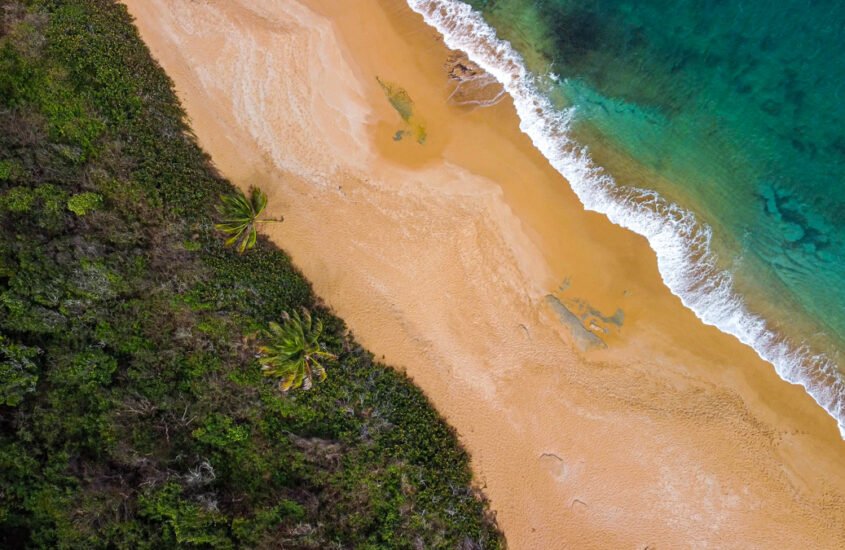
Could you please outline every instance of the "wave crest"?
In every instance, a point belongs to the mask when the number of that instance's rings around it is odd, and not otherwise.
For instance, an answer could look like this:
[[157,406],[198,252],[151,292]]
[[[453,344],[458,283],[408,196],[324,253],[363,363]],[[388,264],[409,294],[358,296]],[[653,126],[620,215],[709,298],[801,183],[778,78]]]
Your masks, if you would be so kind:
[[520,54],[507,42],[498,38],[494,29],[470,6],[458,0],[407,0],[410,7],[442,34],[448,47],[465,52],[470,59],[498,80],[513,99],[520,121],[520,129],[529,136],[535,146],[568,182],[586,209],[604,214],[613,222],[645,237],[657,256],[659,272],[665,284],[701,321],[733,336],[754,349],[761,358],[774,365],[779,376],[789,382],[802,385],[813,399],[837,421],[841,435],[845,440],[845,381],[834,363],[825,355],[813,353],[805,344],[798,345],[774,331],[764,318],[750,311],[740,296],[735,292],[731,274],[719,267],[711,247],[712,230],[697,220],[693,214],[650,190],[618,186],[610,175],[591,160],[586,149],[572,140],[570,129],[575,109],[557,110],[539,90],[536,79],[527,69]]

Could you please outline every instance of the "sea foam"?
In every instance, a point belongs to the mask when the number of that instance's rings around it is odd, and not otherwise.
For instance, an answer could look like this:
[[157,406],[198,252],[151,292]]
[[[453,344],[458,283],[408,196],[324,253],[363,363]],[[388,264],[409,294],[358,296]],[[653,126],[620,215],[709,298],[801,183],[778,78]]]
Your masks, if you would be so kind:
[[845,439],[845,379],[830,359],[778,334],[763,317],[752,312],[736,292],[729,272],[720,268],[711,247],[712,230],[697,220],[693,213],[668,201],[653,191],[618,185],[608,173],[590,159],[587,150],[572,139],[570,130],[575,108],[559,110],[540,92],[536,77],[528,71],[520,54],[507,42],[498,38],[494,29],[486,23],[480,14],[459,0],[407,0],[410,7],[442,34],[448,47],[465,52],[470,59],[498,80],[513,99],[520,121],[520,128],[570,185],[586,209],[604,214],[614,223],[644,236],[657,256],[659,272],[665,284],[703,322],[734,336],[755,350],[760,357],[773,365],[781,378],[800,385],[838,422],[841,436]]

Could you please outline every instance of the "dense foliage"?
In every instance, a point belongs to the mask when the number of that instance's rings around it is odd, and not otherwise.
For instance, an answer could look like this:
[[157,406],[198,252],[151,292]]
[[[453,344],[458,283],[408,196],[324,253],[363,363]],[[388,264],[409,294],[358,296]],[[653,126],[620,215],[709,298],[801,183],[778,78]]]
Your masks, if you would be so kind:
[[[449,428],[405,376],[379,364],[346,333],[343,323],[320,305],[287,256],[264,239],[240,257],[213,228],[217,198],[234,190],[212,169],[191,135],[167,77],[150,57],[123,7],[110,0],[0,0],[0,467],[0,547],[127,548],[213,547],[360,548],[495,548],[504,545],[481,497],[472,489],[467,457]],[[309,391],[280,392],[274,382],[261,376],[255,335],[283,313],[308,307],[325,327],[320,340],[337,359],[328,363],[329,378]]]

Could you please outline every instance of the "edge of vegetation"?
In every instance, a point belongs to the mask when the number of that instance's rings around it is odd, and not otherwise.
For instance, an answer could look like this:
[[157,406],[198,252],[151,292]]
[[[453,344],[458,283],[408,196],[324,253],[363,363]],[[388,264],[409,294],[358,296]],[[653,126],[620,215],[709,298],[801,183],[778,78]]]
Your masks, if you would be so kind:
[[[113,0],[0,0],[0,389],[0,548],[154,548],[177,547],[394,548],[502,548],[505,542],[482,494],[473,487],[468,457],[451,428],[405,375],[375,361],[321,303],[285,253],[260,235],[242,255],[224,245],[225,239],[215,227],[220,196],[234,193],[232,185],[218,175],[196,143],[169,80],[140,39],[125,8]],[[262,374],[258,351],[268,325],[306,307],[323,330],[318,339],[328,377],[310,390],[282,391]]]

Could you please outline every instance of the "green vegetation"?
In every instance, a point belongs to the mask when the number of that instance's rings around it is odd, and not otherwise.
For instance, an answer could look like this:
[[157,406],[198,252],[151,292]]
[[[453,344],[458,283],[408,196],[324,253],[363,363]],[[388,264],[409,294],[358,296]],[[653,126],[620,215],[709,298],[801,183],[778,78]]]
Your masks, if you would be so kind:
[[80,217],[84,216],[100,207],[102,203],[102,196],[97,193],[91,192],[85,192],[73,196],[68,200],[67,205],[68,209]]
[[285,322],[281,326],[274,322],[269,322],[269,327],[264,334],[269,343],[259,348],[262,354],[260,361],[264,375],[280,378],[279,388],[283,391],[301,387],[306,390],[310,389],[315,378],[319,381],[324,381],[327,377],[325,367],[319,362],[324,359],[338,359],[335,355],[322,349],[319,341],[323,328],[322,322],[318,319],[314,325],[309,311],[304,309],[302,318],[296,311],[291,317],[286,311],[283,315]]
[[427,138],[426,124],[416,111],[415,104],[406,90],[397,84],[375,77],[384,92],[390,104],[399,115],[405,124],[405,128],[398,130],[393,137],[395,141],[400,141],[405,134],[412,135],[419,144],[424,144]]
[[[140,41],[124,8],[111,0],[0,0],[0,439],[0,548],[172,548],[176,547],[397,548],[498,548],[504,544],[480,495],[472,489],[467,457],[449,428],[405,376],[375,362],[318,300],[284,253],[257,235],[254,248],[241,255],[226,247],[214,227],[218,197],[235,193],[231,185],[217,175],[194,141],[168,80]],[[333,355],[329,377],[311,391],[284,393],[262,375],[255,335],[284,312],[308,308],[315,317],[308,342],[321,324],[320,349]]]
[[283,219],[259,219],[267,204],[267,198],[264,192],[254,186],[250,190],[250,199],[239,189],[228,195],[221,196],[218,210],[223,220],[214,226],[220,231],[229,236],[226,242],[226,246],[234,245],[238,252],[242,253],[254,247],[257,241],[257,223],[281,222]]

